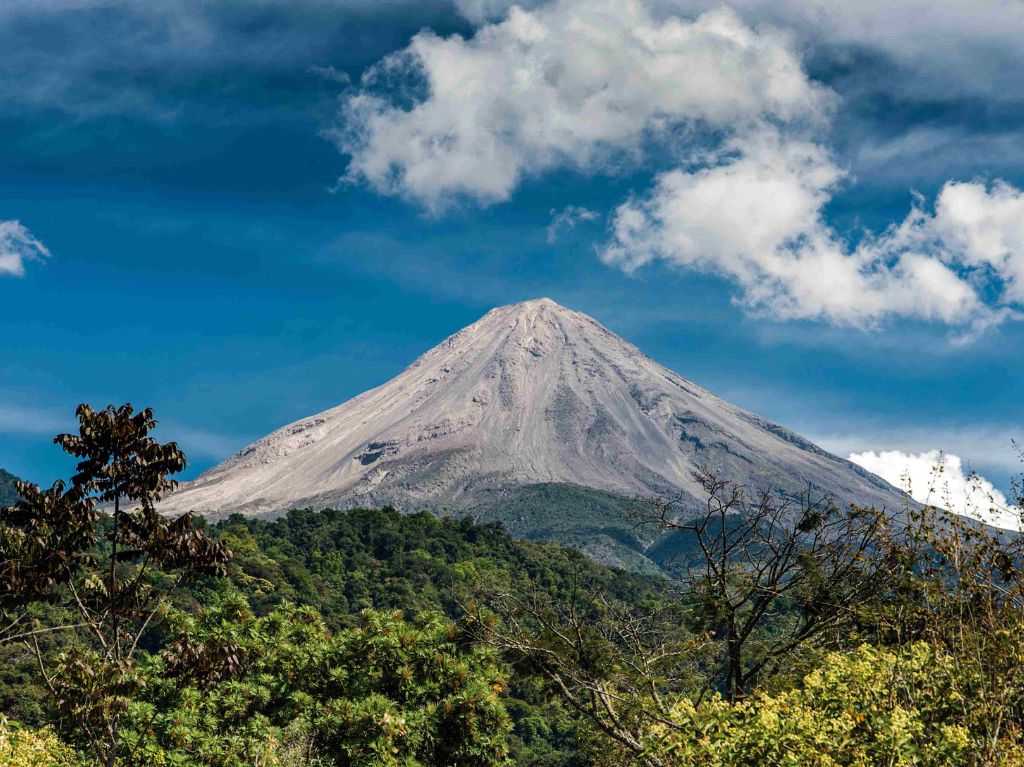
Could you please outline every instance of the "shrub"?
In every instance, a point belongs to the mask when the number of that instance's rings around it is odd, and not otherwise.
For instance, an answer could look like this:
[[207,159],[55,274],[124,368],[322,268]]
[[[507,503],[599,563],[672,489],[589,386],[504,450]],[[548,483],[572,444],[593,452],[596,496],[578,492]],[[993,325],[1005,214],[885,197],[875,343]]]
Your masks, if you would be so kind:
[[35,730],[23,727],[0,715],[0,765],[7,767],[83,767],[74,752],[58,740],[56,736],[48,729]]
[[751,764],[802,767],[871,767],[882,764],[897,767],[956,767],[970,763],[973,736],[966,722],[966,709],[953,683],[960,672],[953,657],[936,654],[928,643],[920,642],[893,651],[865,645],[852,651],[827,653],[821,666],[805,677],[801,686],[775,695],[758,693],[733,705],[718,696],[696,705],[689,697],[676,702],[670,713],[670,722],[652,727],[648,744],[651,753],[666,764],[717,767],[743,767]]

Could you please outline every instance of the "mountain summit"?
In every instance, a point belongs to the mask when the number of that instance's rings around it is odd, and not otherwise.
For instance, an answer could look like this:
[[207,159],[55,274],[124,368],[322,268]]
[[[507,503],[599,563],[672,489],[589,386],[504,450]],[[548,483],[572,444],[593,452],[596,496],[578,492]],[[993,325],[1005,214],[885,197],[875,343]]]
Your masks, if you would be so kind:
[[886,482],[783,428],[728,403],[655,362],[590,317],[544,298],[497,308],[425,353],[397,377],[336,407],[281,428],[178,490],[161,505],[166,512],[271,513],[294,507],[341,507],[391,504],[406,511],[422,508],[472,512],[504,506],[496,516],[525,535],[537,526],[523,521],[517,496],[541,488],[574,488],[598,506],[612,498],[667,494],[699,497],[692,470],[705,464],[731,479],[754,485],[799,491],[811,486],[838,499],[892,507],[905,497]]

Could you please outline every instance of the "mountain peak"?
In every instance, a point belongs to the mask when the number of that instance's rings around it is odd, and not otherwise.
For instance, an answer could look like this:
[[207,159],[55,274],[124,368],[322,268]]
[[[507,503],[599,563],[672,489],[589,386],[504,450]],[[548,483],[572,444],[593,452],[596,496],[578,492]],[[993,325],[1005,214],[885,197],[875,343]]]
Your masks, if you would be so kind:
[[490,315],[539,316],[587,316],[568,308],[547,297],[542,297],[500,306],[492,309],[483,319]]
[[636,353],[635,348],[609,331],[588,315],[565,307],[549,298],[539,298],[496,307],[477,321],[457,332],[427,352],[414,362],[410,369],[422,368],[440,360],[462,367],[458,360],[473,355],[485,354],[493,358],[509,359],[525,353],[536,358],[577,345],[590,335],[597,334],[607,340],[614,339],[621,352],[628,355]]
[[508,305],[508,307],[517,307],[525,309],[542,307],[546,306],[565,311],[569,311],[565,307],[548,297],[540,297],[531,299]]

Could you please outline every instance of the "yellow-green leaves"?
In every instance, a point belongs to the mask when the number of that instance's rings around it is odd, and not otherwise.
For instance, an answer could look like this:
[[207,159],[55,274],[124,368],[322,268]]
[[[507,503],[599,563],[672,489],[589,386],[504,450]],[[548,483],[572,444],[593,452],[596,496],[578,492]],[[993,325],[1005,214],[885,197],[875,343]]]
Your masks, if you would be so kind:
[[761,692],[733,705],[717,696],[696,705],[689,697],[679,700],[671,710],[671,724],[660,724],[649,730],[649,750],[667,764],[682,767],[744,767],[751,765],[790,767],[957,767],[966,764],[973,739],[952,682],[959,670],[954,658],[936,654],[928,644],[919,643],[894,651],[864,645],[853,651],[828,653],[819,668],[805,677],[802,686],[773,695]]
[[405,621],[399,613],[366,611],[356,627],[331,633],[314,609],[286,605],[263,617],[255,617],[241,600],[227,599],[193,616],[175,616],[171,622],[176,635],[149,671],[149,684],[129,710],[124,735],[130,746],[125,767],[180,764],[207,767],[249,767],[254,764],[288,767],[300,743],[306,754],[316,754],[315,765],[346,767],[497,767],[508,764],[510,722],[501,697],[506,680],[495,655],[485,648],[466,646],[447,620],[429,614]]
[[35,730],[22,727],[0,715],[0,764],[4,767],[78,767],[82,764],[68,747],[61,743],[49,729]]

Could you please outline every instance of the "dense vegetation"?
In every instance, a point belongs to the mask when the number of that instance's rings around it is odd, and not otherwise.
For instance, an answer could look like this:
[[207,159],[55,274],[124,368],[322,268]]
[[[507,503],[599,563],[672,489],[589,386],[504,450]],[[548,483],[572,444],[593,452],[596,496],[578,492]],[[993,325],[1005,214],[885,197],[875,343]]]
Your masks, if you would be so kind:
[[273,522],[236,516],[212,528],[215,535],[232,549],[234,578],[260,612],[285,600],[314,606],[331,626],[345,626],[364,609],[400,610],[409,615],[426,610],[438,610],[453,618],[460,614],[459,598],[466,585],[491,580],[515,589],[541,588],[552,601],[564,599],[582,579],[621,601],[639,604],[668,589],[661,579],[626,573],[594,563],[578,552],[552,544],[517,541],[496,525],[479,525],[467,519],[438,518],[427,513],[403,515],[392,509],[356,511],[319,511],[295,510]]
[[[407,516],[388,510],[316,511],[296,510],[273,522],[236,516],[213,527],[209,532],[234,552],[226,579],[205,579],[173,594],[177,618],[148,632],[145,645],[154,651],[165,647],[181,632],[194,637],[196,624],[187,622],[187,615],[209,626],[210,618],[201,607],[213,605],[220,619],[233,614],[232,631],[281,610],[293,615],[295,604],[311,608],[317,623],[330,632],[348,631],[396,614],[411,626],[431,615],[452,620],[462,613],[461,600],[482,583],[523,591],[538,587],[552,603],[565,602],[582,582],[623,603],[657,606],[669,592],[667,582],[603,567],[575,551],[558,545],[516,541],[496,525],[476,525],[467,520],[441,519],[425,513]],[[507,743],[518,763],[539,765],[580,764],[580,743],[587,738],[583,721],[573,715],[532,676],[508,673],[502,702],[514,721]],[[0,710],[17,720],[37,725],[45,724],[44,693],[34,673],[35,660],[25,647],[0,645]]]
[[[82,460],[69,486],[17,486],[22,499],[0,517],[0,764],[81,767],[187,766],[604,767],[633,764],[661,767],[768,765],[1024,766],[1024,546],[1018,536],[1004,536],[934,510],[907,509],[897,520],[866,508],[839,509],[825,498],[752,495],[707,471],[699,475],[707,496],[706,513],[683,517],[671,503],[645,504],[611,525],[620,508],[605,504],[591,533],[661,542],[653,560],[674,579],[615,570],[553,543],[516,540],[498,525],[389,510],[295,511],[272,521],[233,517],[209,528],[191,517],[165,521],[152,508],[183,459],[176,447],[151,441],[152,413],[125,408],[79,409],[80,431],[57,442]],[[566,488],[551,485],[517,501],[516,516],[542,521],[544,502],[555,503]]]
[[578,549],[597,561],[632,571],[651,574],[664,574],[663,569],[671,558],[671,552],[650,546],[657,537],[654,530],[639,528],[631,514],[640,501],[595,489],[564,483],[537,483],[501,493],[500,497],[481,502],[467,513],[479,522],[498,522],[514,537],[528,540],[556,542]]

